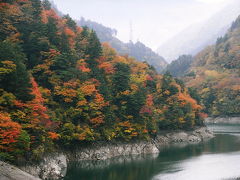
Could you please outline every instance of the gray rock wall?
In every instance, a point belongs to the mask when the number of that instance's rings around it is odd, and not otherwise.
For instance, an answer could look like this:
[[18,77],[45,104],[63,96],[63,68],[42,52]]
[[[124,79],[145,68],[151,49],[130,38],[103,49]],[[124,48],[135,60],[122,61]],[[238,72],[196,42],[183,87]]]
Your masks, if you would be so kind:
[[212,117],[209,117],[205,119],[205,123],[215,123],[230,124],[240,124],[240,117],[214,117],[216,118]]
[[[132,155],[149,154],[156,154],[160,152],[162,148],[166,148],[172,144],[182,144],[197,143],[213,137],[213,135],[206,127],[202,127],[193,131],[185,132],[181,131],[175,132],[170,132],[159,135],[155,138],[149,141],[127,142],[111,143],[107,143],[97,144],[86,147],[80,147],[70,152],[58,153],[53,153],[43,157],[42,161],[37,165],[27,165],[19,168],[25,171],[34,176],[45,180],[48,179],[61,179],[66,175],[67,165],[70,162],[84,161],[91,160],[105,160],[113,157],[122,156]],[[20,179],[12,179],[15,180],[22,180]],[[34,180],[33,178],[28,180]]]
[[83,148],[76,149],[75,151],[70,154],[68,152],[68,159],[71,161],[93,160],[105,160],[113,157],[120,156],[139,154],[150,154],[159,153],[158,149],[152,141],[140,141],[142,142],[129,143],[124,143],[104,144],[100,144]]
[[167,133],[163,135],[159,135],[154,139],[150,141],[143,141],[132,143],[131,142],[127,143],[120,143],[100,144],[93,146],[82,148],[77,149],[73,152],[67,154],[69,161],[96,160],[103,160],[118,156],[124,155],[147,154],[151,154],[158,153],[162,150],[160,149],[175,143],[196,143],[213,137],[213,135],[206,127],[202,127],[193,131],[185,132],[181,131],[179,132],[175,132]]
[[25,172],[14,166],[8,164],[4,162],[0,161],[0,180],[40,180],[40,179],[29,174]]
[[66,174],[67,170],[67,156],[62,153],[58,153],[54,154],[55,153],[47,155],[46,155],[39,164],[35,165],[28,165],[20,167],[23,171],[27,172],[32,175],[36,177],[38,177],[42,179],[59,179],[63,178]]
[[189,144],[196,143],[210,139],[214,137],[213,133],[210,131],[205,127],[201,127],[193,131],[188,131],[184,132],[184,131],[177,132],[173,132],[167,133],[163,135],[159,135],[155,138],[154,142],[158,149],[160,150],[169,146],[177,144],[177,145],[181,144],[185,145]]

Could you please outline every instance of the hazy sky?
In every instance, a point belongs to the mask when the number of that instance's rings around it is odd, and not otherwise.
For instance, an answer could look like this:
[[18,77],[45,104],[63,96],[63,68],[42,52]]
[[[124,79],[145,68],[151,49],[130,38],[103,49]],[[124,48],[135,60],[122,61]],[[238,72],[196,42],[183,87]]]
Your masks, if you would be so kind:
[[133,32],[133,41],[139,40],[155,50],[159,45],[187,27],[204,20],[210,17],[232,0],[53,0],[59,10],[66,14],[68,14],[75,19],[79,19],[82,17],[95,21],[109,27],[114,28],[118,31],[118,38],[125,42],[129,41],[130,37],[130,22],[132,22]]

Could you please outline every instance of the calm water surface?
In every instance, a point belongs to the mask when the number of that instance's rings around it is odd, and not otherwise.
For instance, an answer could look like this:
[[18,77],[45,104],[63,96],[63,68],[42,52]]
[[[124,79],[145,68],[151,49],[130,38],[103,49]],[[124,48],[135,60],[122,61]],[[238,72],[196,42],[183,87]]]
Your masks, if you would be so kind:
[[240,178],[240,125],[209,125],[210,129],[216,132],[216,137],[209,141],[197,145],[177,146],[171,147],[162,151],[160,154],[150,155],[142,155],[113,158],[113,159],[102,161],[86,161],[79,163],[71,163],[67,173],[65,180],[229,180]]

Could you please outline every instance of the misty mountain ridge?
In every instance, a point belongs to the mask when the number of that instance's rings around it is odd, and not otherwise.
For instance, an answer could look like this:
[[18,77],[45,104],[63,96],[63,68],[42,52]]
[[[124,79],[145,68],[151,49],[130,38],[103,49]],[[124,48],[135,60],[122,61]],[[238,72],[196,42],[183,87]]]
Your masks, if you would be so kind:
[[117,52],[121,55],[128,55],[133,57],[140,61],[145,61],[149,63],[150,65],[154,66],[156,70],[160,72],[161,71],[166,67],[167,63],[164,58],[159,55],[156,53],[151,49],[142,43],[142,42],[138,41],[135,43],[131,41],[127,43],[122,42],[122,41],[117,38],[116,39],[117,31],[117,30],[105,26],[99,23],[89,20],[85,20],[82,16],[81,20],[78,20],[77,23],[80,26],[86,26],[96,31],[97,35],[101,42],[108,42],[113,48],[117,50]]
[[[159,72],[160,72],[166,67],[168,63],[166,61],[163,57],[159,55],[150,48],[143,44],[142,42],[138,41],[135,43],[131,41],[127,43],[122,42],[122,41],[117,38],[116,39],[117,31],[118,30],[108,27],[107,27],[99,23],[90,20],[86,20],[83,16],[80,20],[75,20],[79,26],[86,26],[95,31],[96,31],[98,37],[101,43],[102,42],[106,42],[110,44],[120,55],[128,55],[131,57],[133,57],[139,61],[143,62],[145,61],[149,63],[152,66]],[[58,15],[62,17],[64,15],[57,7],[54,3],[55,2],[51,2],[52,4],[52,8],[56,11]]]
[[230,27],[232,22],[236,19],[239,14],[240,10],[240,1],[237,0],[232,3],[224,8],[209,19],[201,23],[195,24],[187,28],[163,44],[157,49],[157,53],[164,57],[168,62],[170,62],[175,59],[177,59],[180,55],[185,54],[195,55],[202,50],[207,46],[215,43],[218,37],[220,37],[224,35]]

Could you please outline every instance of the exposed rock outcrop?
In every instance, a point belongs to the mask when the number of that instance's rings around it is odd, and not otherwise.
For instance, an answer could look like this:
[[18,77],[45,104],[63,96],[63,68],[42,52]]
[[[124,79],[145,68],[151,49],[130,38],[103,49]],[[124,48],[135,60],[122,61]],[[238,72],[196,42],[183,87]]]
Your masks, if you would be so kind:
[[70,153],[67,153],[68,159],[71,161],[94,160],[103,160],[122,155],[145,154],[150,154],[159,153],[160,149],[175,143],[195,143],[203,141],[210,138],[215,137],[206,127],[202,127],[193,131],[189,131],[185,132],[182,131],[176,132],[165,133],[161,135],[157,135],[157,137],[149,141],[145,141],[121,143],[114,143],[106,144],[108,143],[97,144],[90,146],[77,149]]
[[209,117],[205,119],[205,123],[216,123],[221,124],[219,123],[226,124],[240,124],[240,117]]
[[[25,171],[34,176],[43,179],[59,179],[63,178],[66,174],[67,167],[67,163],[74,162],[92,160],[98,161],[99,160],[104,160],[119,156],[135,155],[148,154],[155,154],[159,153],[162,149],[167,147],[173,144],[182,144],[197,143],[213,137],[213,135],[206,127],[202,127],[193,131],[189,131],[185,132],[184,131],[168,132],[157,135],[155,138],[148,141],[125,142],[97,143],[91,145],[83,147],[79,147],[73,150],[69,151],[63,151],[63,153],[55,153],[49,154],[43,158],[41,162],[37,165],[28,165],[20,167],[23,171]],[[101,165],[105,163],[104,161],[101,161]],[[28,179],[31,180],[36,180],[34,179]],[[127,158],[122,158],[125,160]],[[5,172],[9,170],[6,169]],[[14,180],[19,180],[15,178]]]
[[103,160],[108,159],[114,157],[123,155],[123,156],[127,155],[142,154],[149,154],[158,153],[159,151],[155,145],[152,141],[140,141],[138,142],[130,142],[122,143],[124,142],[118,143],[96,144],[93,146],[86,147],[77,149],[73,152],[70,155],[68,152],[68,157],[70,161],[93,160]]
[[67,169],[67,159],[65,155],[61,153],[55,153],[57,154],[52,153],[44,157],[40,163],[38,164],[37,164],[22,166],[20,168],[25,171],[31,174],[36,177],[38,177],[42,179],[58,179],[62,178],[66,175]]
[[155,139],[154,142],[157,148],[160,150],[163,148],[165,148],[173,144],[184,144],[197,143],[210,139],[214,137],[213,133],[210,131],[205,127],[201,127],[193,131],[189,131],[183,132],[185,131],[173,132],[167,133],[162,135],[158,135]]
[[25,172],[14,166],[8,164],[4,162],[0,161],[0,180],[40,180],[40,179],[29,174]]

